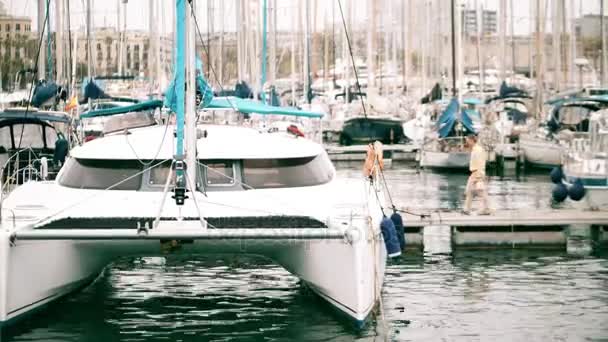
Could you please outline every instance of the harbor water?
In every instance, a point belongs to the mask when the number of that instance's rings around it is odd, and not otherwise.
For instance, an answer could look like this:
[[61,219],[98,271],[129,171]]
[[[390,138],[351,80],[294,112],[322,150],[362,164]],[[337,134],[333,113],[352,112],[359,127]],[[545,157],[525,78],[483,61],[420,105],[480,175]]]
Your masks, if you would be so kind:
[[[522,341],[600,341],[608,338],[608,253],[598,252],[589,256],[572,255],[565,251],[535,250],[453,250],[439,246],[445,241],[439,235],[424,252],[412,251],[388,264],[380,313],[363,331],[353,330],[293,276],[270,261],[255,257],[216,256],[212,257],[169,256],[120,259],[107,268],[95,282],[81,291],[50,306],[14,326],[3,329],[2,341],[258,341],[262,340],[325,341]],[[416,172],[410,167],[394,165],[386,174],[396,204],[417,212],[457,209],[462,206],[466,174]],[[516,177],[492,177],[489,186],[491,205],[496,209],[548,208],[551,184],[546,173]],[[360,177],[360,164],[340,166],[339,175],[347,177]]]

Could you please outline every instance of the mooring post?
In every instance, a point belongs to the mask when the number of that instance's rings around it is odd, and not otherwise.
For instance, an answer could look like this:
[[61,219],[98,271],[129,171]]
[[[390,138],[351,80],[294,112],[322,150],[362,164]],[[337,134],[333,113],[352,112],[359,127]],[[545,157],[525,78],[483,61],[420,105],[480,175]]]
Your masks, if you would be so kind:
[[593,240],[592,225],[586,224],[572,224],[568,226],[567,233],[567,253],[577,255],[589,255],[593,250],[594,241]]

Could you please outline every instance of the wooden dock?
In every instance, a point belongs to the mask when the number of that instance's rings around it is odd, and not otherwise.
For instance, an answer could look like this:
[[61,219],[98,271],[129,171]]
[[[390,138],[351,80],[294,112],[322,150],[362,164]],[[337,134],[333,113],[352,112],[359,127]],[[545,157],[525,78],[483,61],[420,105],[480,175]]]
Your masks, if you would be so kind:
[[[335,162],[338,161],[365,161],[367,150],[367,145],[354,145],[348,146],[326,145],[325,148],[331,160]],[[401,161],[415,161],[417,152],[419,148],[417,145],[409,144],[395,144],[391,145],[383,145],[384,160]]]
[[443,227],[449,230],[452,245],[457,246],[479,247],[484,246],[506,246],[513,247],[540,246],[563,247],[567,245],[570,238],[575,237],[589,240],[596,246],[608,244],[608,211],[584,211],[572,209],[535,209],[531,210],[499,210],[490,215],[465,215],[459,212],[427,212],[428,216],[419,216],[407,214],[403,214],[406,238],[407,244],[420,247],[424,245],[426,227]]

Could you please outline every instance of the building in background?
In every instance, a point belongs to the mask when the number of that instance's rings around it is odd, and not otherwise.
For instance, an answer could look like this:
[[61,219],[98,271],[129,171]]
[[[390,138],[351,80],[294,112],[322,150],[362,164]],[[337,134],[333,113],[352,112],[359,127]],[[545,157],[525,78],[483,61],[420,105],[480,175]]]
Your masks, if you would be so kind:
[[28,17],[13,16],[8,14],[2,2],[0,0],[0,53],[3,57],[7,55],[11,59],[15,58],[19,59],[24,57],[24,49],[25,47],[20,43],[32,37],[31,26],[31,19]]
[[[481,27],[483,36],[491,36],[497,34],[497,12],[493,10],[483,10],[481,17]],[[476,10],[472,9],[467,9],[462,12],[463,14],[463,29],[465,34],[470,37],[478,35],[478,14]]]
[[[115,28],[98,28],[92,32],[91,38],[92,50],[92,67],[94,75],[112,75],[118,73],[119,51],[119,34]],[[125,44],[123,64],[125,75],[148,77],[154,73],[149,67],[149,61],[151,57],[151,39],[149,33],[142,31],[130,30],[125,33]],[[167,37],[160,37],[160,55],[161,71],[166,74],[170,74],[172,70],[172,40]],[[77,61],[79,65],[87,66],[87,50],[88,44],[86,36],[84,32],[80,32],[78,36]]]
[[[580,18],[577,18],[575,24],[575,31],[577,39],[600,39],[601,33],[601,25],[600,27],[601,16],[597,14],[587,14]],[[608,16],[605,16],[604,19],[607,24],[608,22]]]

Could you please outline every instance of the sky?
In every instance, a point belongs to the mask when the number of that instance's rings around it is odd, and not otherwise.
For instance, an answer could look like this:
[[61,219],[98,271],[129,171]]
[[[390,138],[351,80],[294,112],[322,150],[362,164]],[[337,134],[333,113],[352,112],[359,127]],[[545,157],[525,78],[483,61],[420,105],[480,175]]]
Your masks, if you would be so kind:
[[[167,34],[172,31],[170,16],[173,4],[172,0],[129,0],[127,6],[127,29],[148,30],[149,21],[148,10],[150,1],[157,2],[162,8],[161,15],[156,24],[161,29],[161,33]],[[208,22],[207,7],[210,1],[216,9],[214,17],[215,30],[219,31],[222,20],[226,31],[234,31],[236,25],[235,8],[235,0],[195,0],[199,7],[197,11],[198,20],[203,32],[207,32]],[[94,27],[105,26],[116,26],[118,0],[91,0],[94,9],[93,22]],[[292,28],[295,22],[294,15],[296,6],[300,5],[305,0],[276,0],[278,9],[278,30],[287,30]],[[515,9],[515,34],[525,34],[529,33],[530,2],[535,0],[507,0],[507,3],[513,1]],[[33,17],[33,30],[37,29],[36,18],[37,0],[2,0],[10,14]],[[309,0],[312,6],[317,3],[317,14],[310,17],[316,19],[317,28],[321,29],[325,22],[330,23],[333,4],[337,21],[339,19],[338,0]],[[601,0],[565,0],[570,16],[570,4],[575,3],[575,15],[594,13],[599,14]],[[343,7],[351,6],[354,10],[353,25],[365,23],[368,13],[366,5],[370,0],[340,0]],[[83,9],[87,0],[70,0],[70,7],[72,27],[84,27],[85,22]],[[385,13],[389,13],[388,3],[392,1],[394,7],[393,14],[403,1],[414,1],[414,8],[420,8],[427,1],[441,1],[442,7],[447,9],[449,4],[448,0],[374,0],[382,3]],[[462,0],[469,7],[475,7],[475,2],[487,9],[497,10],[499,0]],[[222,1],[224,8],[223,20],[219,16],[218,9]],[[550,33],[550,17],[547,22]],[[51,26],[54,21],[51,15]],[[54,0],[50,0],[53,8]],[[251,5],[255,1],[248,0]],[[605,12],[608,14],[608,7]],[[554,0],[544,0],[550,2]],[[550,9],[547,14],[551,14]]]

